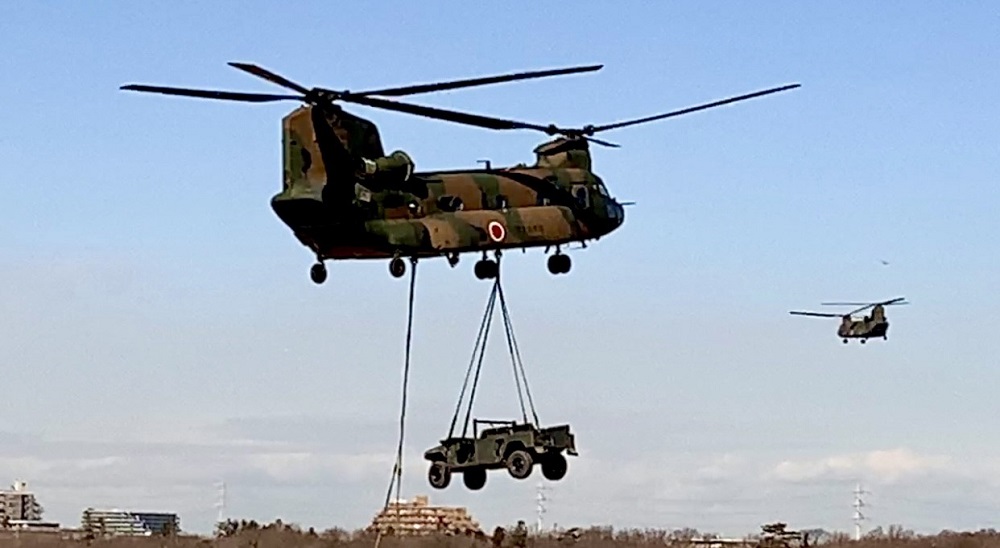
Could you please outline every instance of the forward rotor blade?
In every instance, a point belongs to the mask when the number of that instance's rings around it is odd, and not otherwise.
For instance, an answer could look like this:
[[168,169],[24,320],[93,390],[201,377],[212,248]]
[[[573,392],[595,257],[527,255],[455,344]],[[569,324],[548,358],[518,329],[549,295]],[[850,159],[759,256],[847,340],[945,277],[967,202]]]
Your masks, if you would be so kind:
[[841,317],[841,314],[823,313],[810,312],[798,311],[790,311],[789,313],[793,315],[813,316],[818,317]]
[[277,74],[254,64],[237,62],[229,62],[228,64],[233,67],[291,90],[298,91],[304,95],[309,93],[308,89]]
[[125,90],[158,93],[162,94],[235,101],[263,103],[284,100],[303,100],[303,97],[294,95],[283,95],[250,93],[182,88],[130,84],[119,88]]
[[502,130],[511,129],[534,129],[548,133],[555,128],[503,119],[430,107],[410,104],[373,97],[363,96],[347,95],[340,98],[340,100],[364,105],[372,107],[401,112],[490,129]]
[[344,95],[350,96],[369,96],[373,95],[390,96],[400,96],[492,84],[528,79],[595,71],[601,69],[604,65],[587,65],[574,67],[526,72],[465,79],[452,81],[387,88],[357,92],[349,92]]
[[729,98],[705,104],[657,115],[621,122],[589,128],[588,135],[596,132],[619,128],[676,116],[748,99],[792,89],[800,87],[802,84],[792,84],[775,88],[769,89]]

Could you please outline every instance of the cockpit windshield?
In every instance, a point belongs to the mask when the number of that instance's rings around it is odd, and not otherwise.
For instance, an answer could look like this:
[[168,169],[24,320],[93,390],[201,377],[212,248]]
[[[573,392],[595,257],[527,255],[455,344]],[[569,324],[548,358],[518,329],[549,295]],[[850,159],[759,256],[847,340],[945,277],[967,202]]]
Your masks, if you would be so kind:
[[598,193],[601,196],[607,198],[611,198],[600,178],[595,177],[593,185],[594,192]]

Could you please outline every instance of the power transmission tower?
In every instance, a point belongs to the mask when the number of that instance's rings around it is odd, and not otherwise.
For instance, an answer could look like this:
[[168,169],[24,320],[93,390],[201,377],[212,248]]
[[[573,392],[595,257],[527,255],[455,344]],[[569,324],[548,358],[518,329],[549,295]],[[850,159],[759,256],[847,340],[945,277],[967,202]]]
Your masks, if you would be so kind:
[[226,485],[224,481],[215,485],[220,489],[218,490],[219,497],[217,501],[214,505],[218,510],[217,523],[222,524],[225,519],[226,493]]
[[862,498],[862,494],[870,494],[870,492],[863,490],[861,484],[858,483],[854,492],[855,497],[854,502],[855,514],[854,512],[855,534],[855,540],[861,540],[861,533],[862,521],[869,519],[861,512],[861,508],[866,506]]
[[536,497],[537,505],[537,513],[536,530],[538,534],[541,534],[543,525],[543,516],[546,512],[545,502],[549,501],[545,494],[546,486],[539,480]]

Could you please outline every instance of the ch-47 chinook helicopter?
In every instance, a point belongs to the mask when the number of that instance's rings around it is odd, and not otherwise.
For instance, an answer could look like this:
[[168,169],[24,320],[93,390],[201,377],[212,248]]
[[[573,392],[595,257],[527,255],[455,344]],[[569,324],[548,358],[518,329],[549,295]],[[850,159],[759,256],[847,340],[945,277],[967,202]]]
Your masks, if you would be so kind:
[[[821,303],[821,305],[842,306],[851,306],[864,305],[845,314],[841,314],[795,311],[790,311],[790,314],[797,315],[842,318],[841,323],[838,328],[837,335],[843,339],[843,343],[847,344],[851,338],[858,338],[863,345],[870,338],[882,337],[886,341],[889,325],[884,307],[892,305],[903,305],[908,304],[903,296],[891,300],[874,303],[857,303],[853,302],[831,303]],[[856,320],[853,316],[872,307],[872,314]]]
[[[453,268],[462,253],[483,253],[473,270],[479,280],[497,277],[499,263],[486,257],[490,250],[498,257],[503,250],[542,247],[556,250],[547,263],[552,274],[566,274],[572,264],[561,248],[571,243],[599,239],[619,227],[624,221],[624,206],[610,195],[602,179],[591,171],[590,142],[613,147],[619,146],[591,137],[596,133],[675,116],[799,87],[796,83],[652,116],[599,126],[567,128],[514,121],[411,104],[383,98],[597,70],[603,65],[581,66],[353,92],[314,88],[310,89],[251,63],[228,63],[234,67],[298,93],[284,95],[219,91],[144,85],[125,85],[119,89],[255,103],[289,100],[305,103],[283,118],[283,189],[270,200],[273,211],[318,258],[310,271],[313,282],[322,284],[327,276],[324,260],[365,259],[389,259],[389,273],[398,278],[406,272],[405,258],[445,256]],[[535,147],[535,164],[509,167],[418,172],[406,152],[396,151],[386,157],[376,125],[339,107],[339,101],[497,130],[532,129],[557,138]]]

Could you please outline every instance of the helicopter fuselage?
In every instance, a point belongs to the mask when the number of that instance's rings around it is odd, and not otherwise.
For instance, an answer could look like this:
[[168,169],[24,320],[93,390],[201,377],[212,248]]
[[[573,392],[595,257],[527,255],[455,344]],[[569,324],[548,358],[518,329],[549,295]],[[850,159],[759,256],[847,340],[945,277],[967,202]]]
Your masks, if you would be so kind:
[[869,338],[881,338],[886,339],[889,326],[889,322],[883,317],[868,317],[861,319],[854,319],[850,317],[845,317],[838,329],[837,335],[846,343],[850,339],[861,339],[862,344]]
[[[624,207],[605,194],[597,178],[574,185],[574,196],[539,178],[534,181],[537,185],[552,187],[540,192],[511,179],[499,171],[469,171],[450,178],[467,180],[425,183],[419,191],[412,187],[375,193],[363,188],[358,190],[358,198],[349,209],[334,210],[324,203],[321,191],[315,196],[295,196],[285,192],[272,197],[272,208],[302,243],[323,259],[340,260],[344,259],[442,256],[447,254],[520,248],[551,247],[600,238],[615,230],[624,221]],[[439,174],[416,174],[411,180],[439,178]]]
[[536,164],[499,168],[412,172],[368,179],[342,166],[355,160],[350,146],[384,156],[374,123],[339,111],[337,118],[325,117],[309,107],[301,107],[285,117],[284,148],[285,179],[282,191],[271,198],[272,209],[302,243],[320,260],[391,259],[390,271],[397,276],[405,269],[401,259],[446,256],[453,267],[462,253],[481,252],[485,255],[477,265],[477,275],[490,269],[485,253],[520,248],[555,248],[558,259],[550,257],[549,270],[555,274],[568,272],[569,257],[561,254],[561,245],[599,239],[620,227],[624,219],[624,208],[608,192],[602,180],[590,170],[590,157],[586,141],[560,138],[536,147]]

